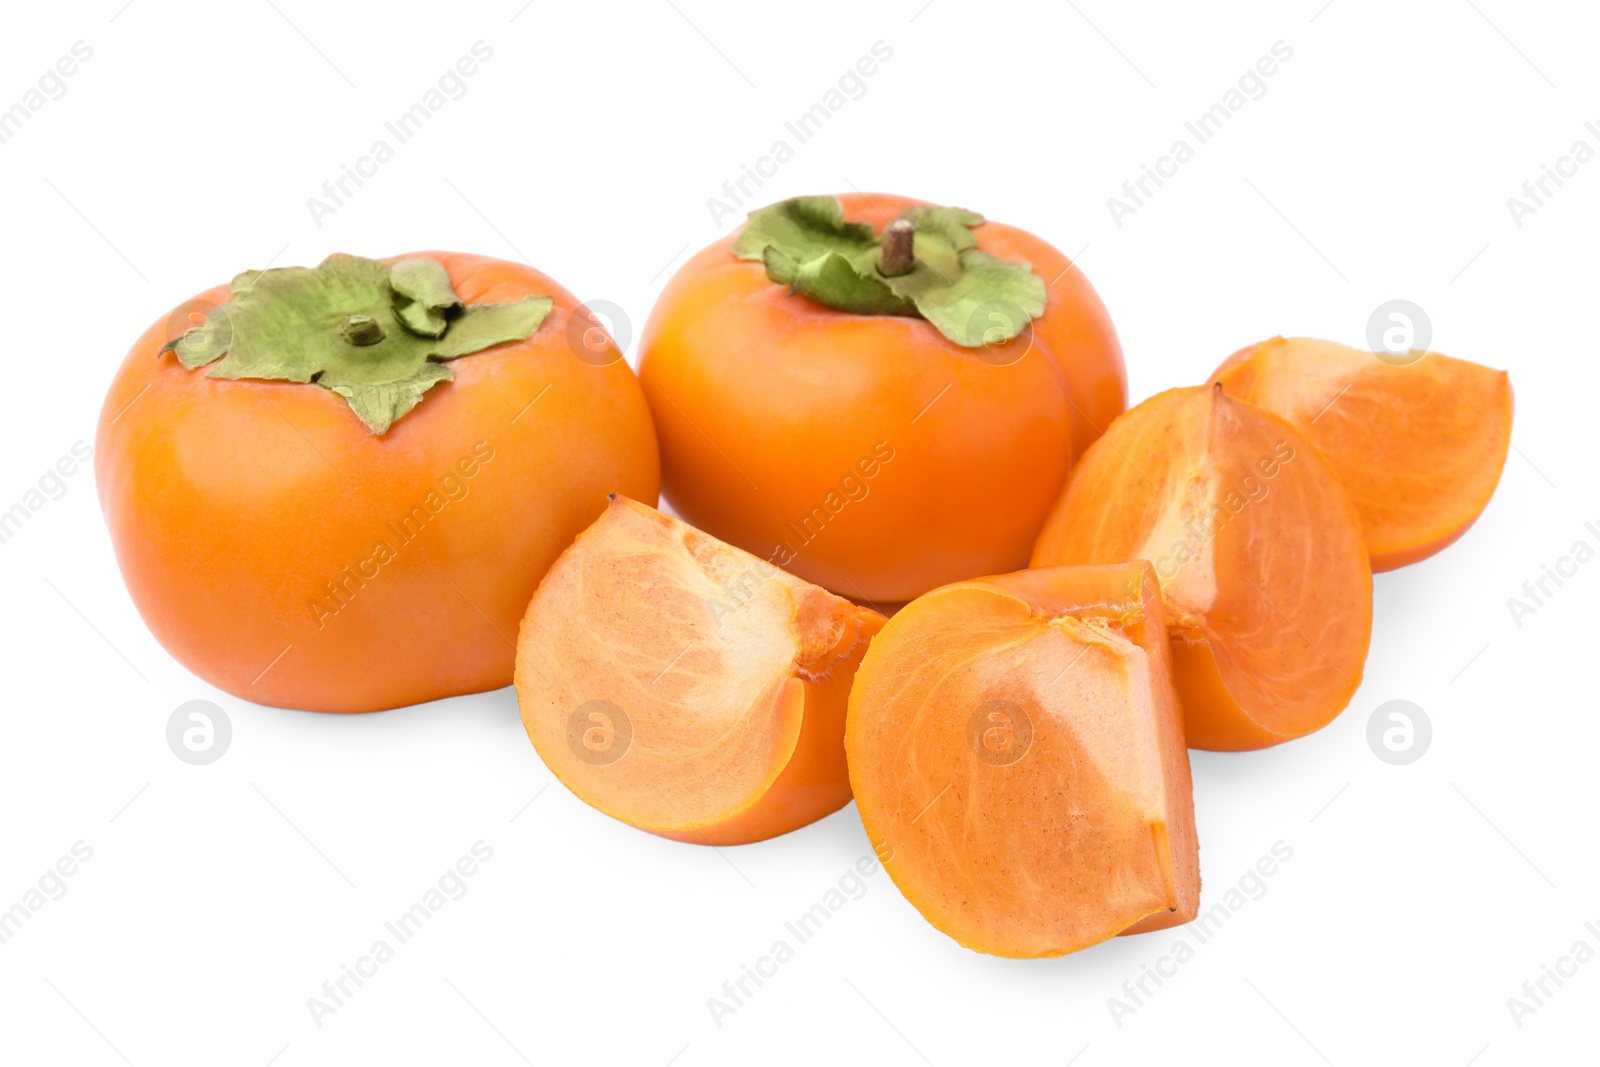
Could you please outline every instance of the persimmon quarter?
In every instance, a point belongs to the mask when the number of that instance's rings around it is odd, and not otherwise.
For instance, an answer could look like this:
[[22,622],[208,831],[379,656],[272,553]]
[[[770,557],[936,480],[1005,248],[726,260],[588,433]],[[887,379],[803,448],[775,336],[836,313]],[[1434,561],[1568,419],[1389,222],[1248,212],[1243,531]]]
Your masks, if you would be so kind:
[[544,762],[580,798],[610,816],[668,838],[717,845],[748,843],[796,829],[841,808],[851,797],[842,744],[846,701],[855,668],[884,619],[641,503],[615,496],[603,514],[555,562],[528,606],[519,634],[516,685],[524,725]]
[[1075,471],[1034,548],[1034,566],[1149,560],[1160,584],[1172,649],[1173,670],[1191,746],[1209,749],[1254,749],[1296,738],[1324,726],[1346,706],[1360,681],[1371,632],[1371,577],[1358,517],[1331,466],[1297,429],[1278,416],[1226,395],[1219,385],[1169,390],[1143,402],[1115,421]]
[[934,926],[968,948],[1006,957],[1060,956],[1114,936],[1188,922],[1198,909],[1199,881],[1190,771],[1181,717],[1169,674],[1169,651],[1156,582],[1148,563],[1046,568],[946,585],[913,601],[873,640],[852,689],[846,739],[852,785],[866,830],[896,885]]
[[1461,537],[1483,511],[1496,488],[1508,454],[1513,411],[1512,389],[1506,372],[1427,351],[1395,359],[1327,341],[1277,337],[1236,352],[1212,377],[1230,393],[1284,417],[1311,440],[1336,470],[1360,516],[1373,571],[1386,571],[1428,558]]

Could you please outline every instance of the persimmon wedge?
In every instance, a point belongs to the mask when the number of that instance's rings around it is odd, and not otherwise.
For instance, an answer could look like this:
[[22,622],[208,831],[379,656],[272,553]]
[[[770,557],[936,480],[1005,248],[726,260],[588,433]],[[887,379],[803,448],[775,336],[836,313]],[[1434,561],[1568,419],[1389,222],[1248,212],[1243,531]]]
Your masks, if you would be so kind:
[[846,740],[852,786],[870,839],[895,883],[931,924],[970,949],[1006,957],[1060,956],[1111,937],[1189,922],[1198,909],[1199,882],[1190,772],[1181,717],[1169,673],[1169,649],[1153,570],[1142,562],[1106,566],[1045,568],[951,584],[923,595],[898,613],[871,644],[851,693]]
[[615,496],[603,514],[556,560],[530,602],[519,634],[516,685],[523,722],[538,752],[555,775],[580,798],[610,816],[668,838],[717,845],[754,842],[795,829],[843,807],[851,797],[842,744],[846,703],[855,668],[884,619],[650,507]]
[[1227,395],[1219,385],[1169,390],[1145,401],[1116,420],[1084,457],[1047,522],[1033,553],[1033,566],[1149,560],[1160,583],[1172,650],[1174,680],[1183,706],[1188,743],[1195,748],[1231,750],[1262,748],[1305,735],[1325,725],[1346,706],[1360,681],[1371,630],[1371,576],[1358,517],[1329,462],[1286,420]]
[[1360,516],[1373,571],[1386,571],[1423,560],[1458,540],[1481,514],[1498,484],[1508,453],[1513,410],[1512,388],[1506,372],[1427,351],[1394,359],[1327,341],[1277,337],[1236,352],[1212,377],[1229,393],[1284,417],[1311,440],[1337,471]]

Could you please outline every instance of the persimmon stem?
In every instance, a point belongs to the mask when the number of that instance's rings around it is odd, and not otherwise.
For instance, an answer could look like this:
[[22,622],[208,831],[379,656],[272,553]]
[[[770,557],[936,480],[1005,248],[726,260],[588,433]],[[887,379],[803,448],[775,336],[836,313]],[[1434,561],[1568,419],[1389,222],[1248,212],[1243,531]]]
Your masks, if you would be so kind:
[[346,317],[341,328],[341,335],[352,345],[363,347],[375,344],[383,340],[385,336],[384,330],[379,322],[371,316],[359,314],[353,314]]
[[906,219],[898,219],[888,225],[884,231],[880,255],[879,272],[888,278],[909,274],[914,268],[914,251],[915,229],[913,223]]

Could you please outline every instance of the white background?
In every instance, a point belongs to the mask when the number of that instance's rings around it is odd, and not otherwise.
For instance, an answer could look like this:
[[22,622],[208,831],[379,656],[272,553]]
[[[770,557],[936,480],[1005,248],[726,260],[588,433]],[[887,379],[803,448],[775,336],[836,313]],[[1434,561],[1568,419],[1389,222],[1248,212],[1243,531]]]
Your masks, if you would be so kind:
[[[1594,845],[1597,561],[1516,626],[1505,602],[1600,522],[1595,475],[1598,162],[1587,164],[1518,228],[1505,202],[1600,120],[1595,14],[1582,5],[1346,0],[1232,4],[739,2],[358,4],[104,1],[16,5],[0,38],[0,108],[12,104],[79,39],[94,55],[0,152],[6,395],[0,452],[0,510],[17,502],[76,440],[91,441],[105,385],[137,334],[179,302],[245,268],[442,247],[527,259],[583,298],[615,301],[639,328],[672,267],[723,233],[705,205],[881,39],[894,55],[760,193],[761,202],[802,193],[881,189],[969,207],[1037,232],[1082,262],[1120,328],[1134,398],[1201,379],[1234,348],[1281,331],[1362,344],[1371,310],[1392,297],[1413,300],[1432,317],[1435,349],[1510,370],[1518,398],[1513,451],[1495,500],[1470,534],[1440,557],[1375,580],[1375,627],[1365,683],[1344,715],[1318,734],[1265,753],[1193,755],[1207,905],[1281,839],[1294,855],[1243,910],[1119,1027],[1106,1003],[1186,931],[1118,939],[1060,960],[1012,962],[969,953],[929,927],[881,873],[739,1011],[716,1027],[705,1003],[870,850],[853,806],[780,840],[720,851],[662,840],[604,818],[554,783],[524,735],[510,689],[365,717],[322,716],[253,706],[201,684],[155,644],[124,592],[86,469],[0,548],[6,687],[0,765],[0,908],[9,907],[80,839],[94,855],[0,952],[0,1062],[77,1064],[614,1063],[1114,1064],[1155,1062],[1492,1065],[1593,1062],[1600,961],[1588,963],[1518,1028],[1505,1002],[1600,922],[1600,863]],[[495,852],[456,900],[319,1029],[305,1004],[480,838]],[[1281,39],[1294,57],[1145,207],[1115,226],[1105,203]],[[305,203],[481,39],[494,57],[351,201],[316,226]],[[216,700],[233,721],[233,745],[217,764],[192,768],[167,750],[164,725],[178,703]],[[1380,763],[1364,740],[1372,709],[1395,697],[1416,701],[1433,721],[1433,746],[1412,766]]]

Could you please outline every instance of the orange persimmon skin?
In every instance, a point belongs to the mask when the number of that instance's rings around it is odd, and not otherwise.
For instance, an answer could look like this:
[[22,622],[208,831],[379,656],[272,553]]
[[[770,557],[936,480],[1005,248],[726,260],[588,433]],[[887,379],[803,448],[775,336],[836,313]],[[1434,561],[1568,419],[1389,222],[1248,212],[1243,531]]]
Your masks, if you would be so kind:
[[[725,845],[755,842],[796,829],[842,808],[851,797],[843,740],[847,702],[856,668],[885,619],[648,507],[620,496],[557,560],[530,601],[519,632],[516,683],[523,723],[546,766],[578,797],[607,815],[661,836],[690,843]],[[604,739],[591,746],[587,729],[597,707]]]
[[930,923],[969,949],[1015,958],[1063,955],[1118,934],[1145,932],[1191,921],[1199,907],[1198,850],[1183,721],[1169,673],[1167,638],[1152,568],[1137,564],[1044,568],[949,584],[912,602],[878,635],[858,672],[850,703],[846,743],[856,801],[870,840],[897,886]]
[[1347,705],[1360,682],[1371,631],[1371,575],[1358,516],[1331,465],[1293,425],[1278,416],[1227,395],[1219,385],[1168,390],[1141,403],[1117,420],[1074,472],[1034,548],[1034,566],[1148,559],[1159,579],[1170,638],[1173,678],[1182,702],[1188,743],[1197,749],[1242,750],[1273,746],[1322,728]]
[[[920,318],[842,314],[770,283],[761,262],[740,261],[730,251],[737,232],[698,253],[668,282],[642,334],[640,376],[661,438],[664,492],[676,511],[701,529],[842,595],[871,602],[904,602],[948,580],[1020,568],[1073,459],[1126,405],[1126,381],[1121,351],[1107,313],[1084,276],[1059,251],[1022,230],[989,221],[973,231],[980,250],[1030,264],[1049,286],[1046,312],[1025,335],[995,349],[969,349],[953,344]],[[847,218],[880,228],[914,200],[876,194],[840,196]]]
[[1311,339],[1276,337],[1233,353],[1211,377],[1231,393],[1286,418],[1312,441],[1336,469],[1361,518],[1374,573],[1395,569],[1430,557],[1460,538],[1481,515],[1497,487],[1510,447],[1514,397],[1507,373],[1431,352],[1398,366],[1365,351]]
[[[463,253],[424,253],[444,264],[462,301],[473,305],[547,294],[555,305],[534,336],[453,360],[454,381],[438,384],[382,435],[370,434],[340,396],[316,385],[276,381],[212,379],[203,368],[190,371],[161,346],[188,324],[163,317],[137,340],[110,388],[99,422],[95,460],[98,491],[118,561],[135,604],[158,641],[191,671],[225,691],[257,703],[322,711],[372,711],[506,686],[512,679],[516,625],[541,575],[571,539],[600,513],[612,491],[654,502],[660,481],[654,433],[640,387],[623,360],[601,367],[576,357],[566,343],[567,323],[579,303],[555,282],[530,267]],[[230,299],[221,285],[184,306]]]

